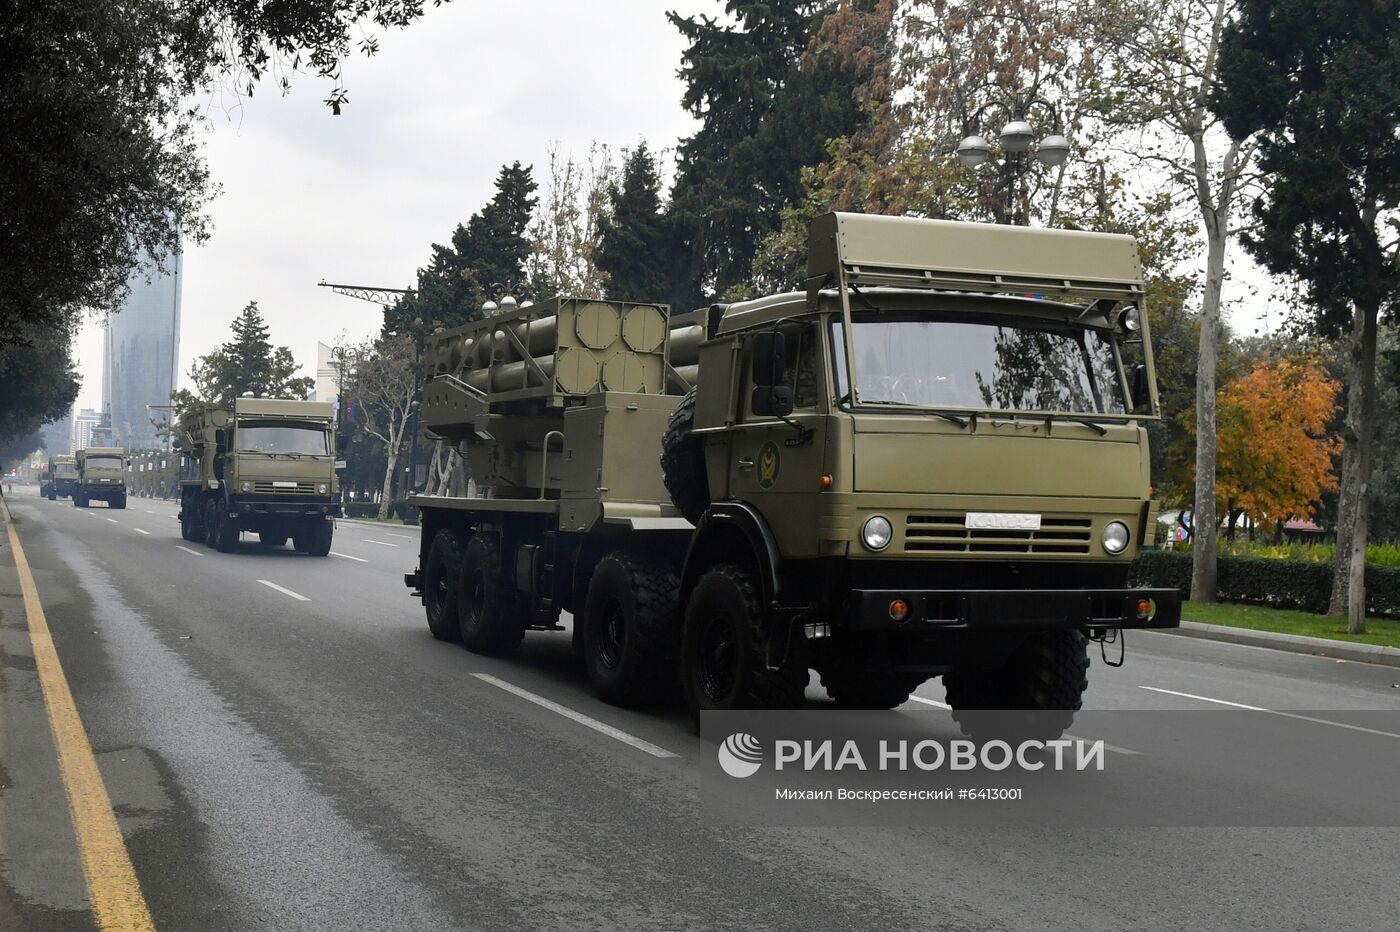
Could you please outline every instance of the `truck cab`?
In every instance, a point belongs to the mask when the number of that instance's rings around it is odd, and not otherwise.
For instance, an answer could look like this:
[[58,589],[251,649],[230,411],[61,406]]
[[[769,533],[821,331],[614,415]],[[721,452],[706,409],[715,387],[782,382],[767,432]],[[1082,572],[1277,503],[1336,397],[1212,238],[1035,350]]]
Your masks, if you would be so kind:
[[48,471],[50,479],[47,492],[47,498],[51,501],[72,496],[78,475],[75,455],[69,454],[57,454],[50,457],[48,461]]
[[105,501],[110,508],[121,509],[126,508],[127,494],[126,480],[128,461],[124,451],[119,448],[104,447],[79,450],[76,455],[77,478],[72,491],[75,507],[86,507],[94,501]]

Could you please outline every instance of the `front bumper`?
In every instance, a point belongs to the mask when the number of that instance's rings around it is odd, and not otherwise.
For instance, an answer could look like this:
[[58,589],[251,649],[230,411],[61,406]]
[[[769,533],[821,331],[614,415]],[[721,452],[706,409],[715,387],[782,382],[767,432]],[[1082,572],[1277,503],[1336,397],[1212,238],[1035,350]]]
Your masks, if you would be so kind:
[[281,517],[304,516],[318,516],[341,517],[341,502],[324,498],[256,496],[238,496],[234,497],[231,504],[231,510],[240,516],[277,516]]
[[[853,590],[845,602],[845,620],[850,630],[917,632],[945,630],[1129,629],[1179,627],[1182,601],[1177,589],[1124,589],[1046,590],[913,590]],[[908,616],[899,622],[890,617],[890,604],[901,599],[909,606]],[[1153,606],[1147,618],[1138,617],[1138,601],[1147,599]]]

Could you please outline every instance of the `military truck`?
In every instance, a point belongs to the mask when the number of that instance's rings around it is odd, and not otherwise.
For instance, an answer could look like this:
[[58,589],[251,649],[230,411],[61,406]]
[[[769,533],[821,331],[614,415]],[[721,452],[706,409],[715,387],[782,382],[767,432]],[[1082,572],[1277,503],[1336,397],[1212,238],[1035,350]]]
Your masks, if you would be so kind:
[[50,470],[48,464],[43,464],[40,469],[38,483],[40,498],[50,498],[52,490],[52,482]]
[[126,479],[128,462],[123,449],[102,447],[84,449],[76,451],[76,463],[77,477],[72,490],[72,498],[76,507],[88,507],[93,500],[105,501],[110,508],[121,509],[126,508],[127,494]]
[[679,683],[691,711],[797,706],[814,668],[837,705],[891,709],[929,677],[942,675],[953,709],[1075,710],[1087,686],[1088,643],[1114,641],[1123,629],[1176,627],[1181,610],[1176,590],[1128,587],[1129,565],[1153,527],[1146,425],[1159,412],[1137,247],[1126,236],[832,213],[811,224],[806,289],[672,316],[664,305],[559,298],[438,333],[429,341],[421,417],[430,430],[466,451],[482,498],[412,497],[422,513],[419,565],[404,580],[422,598],[431,634],[485,653],[511,652],[528,630],[558,630],[561,609],[574,615],[574,636],[592,685],[609,702],[661,701]]
[[258,534],[262,545],[284,547],[290,538],[296,551],[322,557],[330,553],[335,518],[340,515],[339,487],[335,469],[336,438],[333,405],[327,402],[246,397],[236,399],[232,408],[206,407],[190,412],[180,420],[177,450],[193,458],[197,477],[180,481],[180,517],[182,538],[202,542],[222,553],[235,549],[244,531]]
[[47,491],[47,496],[50,501],[71,496],[77,480],[77,472],[76,457],[71,454],[56,454],[49,457],[47,466],[50,479]]

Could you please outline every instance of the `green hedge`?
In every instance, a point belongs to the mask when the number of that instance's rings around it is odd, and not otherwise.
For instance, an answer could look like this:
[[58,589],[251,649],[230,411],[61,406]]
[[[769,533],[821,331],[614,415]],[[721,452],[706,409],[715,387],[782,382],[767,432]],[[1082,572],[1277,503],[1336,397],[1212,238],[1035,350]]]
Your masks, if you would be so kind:
[[[1310,561],[1231,556],[1220,556],[1218,560],[1217,593],[1220,600],[1303,610],[1320,614],[1326,612],[1331,592],[1331,568],[1329,564]],[[1185,597],[1189,594],[1192,568],[1192,554],[1167,551],[1143,551],[1134,565],[1131,578],[1135,585],[1178,588]],[[1368,565],[1366,572],[1367,612],[1375,616],[1400,617],[1400,567]]]
[[343,505],[343,511],[345,516],[351,518],[376,518],[379,511],[379,504],[370,502],[354,502]]

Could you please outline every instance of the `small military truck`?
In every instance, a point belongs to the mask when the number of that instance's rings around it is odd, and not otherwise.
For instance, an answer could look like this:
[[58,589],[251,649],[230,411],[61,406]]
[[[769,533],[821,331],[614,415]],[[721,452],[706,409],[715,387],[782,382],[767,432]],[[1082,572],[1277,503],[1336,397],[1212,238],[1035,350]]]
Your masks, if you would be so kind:
[[834,702],[850,708],[895,708],[923,681],[941,674],[953,710],[1076,710],[1087,686],[1088,644],[1115,640],[1123,629],[1174,627],[1180,619],[1177,591],[1129,587],[1129,566],[1154,527],[1146,423],[1159,413],[1137,246],[1125,236],[878,216],[829,214],[811,224],[806,289],[672,316],[663,304],[558,298],[437,333],[428,343],[422,422],[468,455],[480,498],[413,496],[422,513],[419,563],[404,580],[423,601],[431,634],[488,654],[512,651],[528,630],[558,630],[561,610],[573,613],[574,638],[593,686],[609,702],[660,702],[680,685],[691,711],[796,707],[814,669]]
[[94,501],[105,501],[110,508],[125,509],[127,500],[126,478],[127,474],[127,457],[121,448],[88,448],[75,452],[77,477],[72,490],[73,503],[78,507],[87,507]]
[[47,467],[49,478],[49,483],[47,487],[47,497],[51,501],[72,496],[77,479],[77,472],[76,457],[71,454],[56,454],[49,457]]
[[46,463],[41,466],[39,473],[38,482],[39,493],[41,498],[49,498],[51,493],[52,483],[51,475],[48,464]]
[[341,514],[338,480],[335,471],[336,438],[334,408],[329,402],[244,397],[236,399],[232,408],[204,407],[191,411],[180,420],[177,449],[193,459],[197,477],[180,481],[180,520],[182,537],[188,541],[201,541],[222,553],[235,549],[244,531],[258,534],[262,545],[284,547],[290,538],[296,551],[322,557],[330,552],[335,518]]

